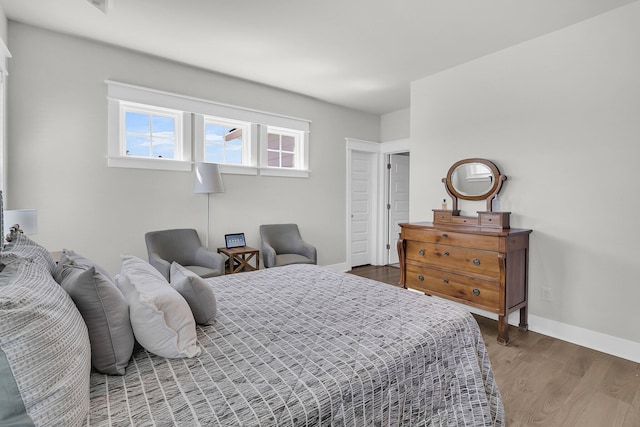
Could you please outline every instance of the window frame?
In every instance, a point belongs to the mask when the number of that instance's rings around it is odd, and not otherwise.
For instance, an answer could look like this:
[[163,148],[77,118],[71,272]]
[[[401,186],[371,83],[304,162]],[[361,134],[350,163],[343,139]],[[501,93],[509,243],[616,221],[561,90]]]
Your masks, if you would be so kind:
[[[126,127],[126,117],[127,113],[138,113],[148,115],[151,117],[162,117],[174,119],[174,159],[164,158],[166,160],[183,160],[184,155],[184,151],[183,147],[185,143],[182,136],[183,135],[184,119],[182,111],[175,110],[122,101],[119,106],[120,118],[120,156],[132,157],[143,159],[164,159],[159,157],[147,156],[136,156],[127,154],[127,136],[129,136]],[[149,129],[151,133],[149,135],[153,141],[153,136],[152,129]]]
[[[302,130],[299,130],[277,126],[266,125],[261,127],[261,132],[260,145],[261,155],[260,174],[267,176],[283,176],[308,177],[310,172],[308,166],[308,133]],[[294,156],[294,167],[277,167],[268,165],[268,133],[294,137],[295,141]]]
[[[191,114],[179,108],[174,96],[160,92],[148,90],[130,85],[107,81],[108,91],[108,147],[107,166],[114,167],[180,171],[191,171],[192,167],[191,148],[192,143],[191,132]],[[175,159],[153,157],[131,156],[126,155],[125,116],[127,111],[143,111],[150,114],[171,115],[177,119],[175,125],[176,145],[174,149]]]
[[194,132],[195,162],[205,162],[206,138],[205,127],[208,122],[212,122],[224,125],[229,124],[240,126],[247,130],[246,146],[243,139],[242,156],[243,161],[242,164],[236,164],[218,163],[222,173],[240,174],[247,175],[257,175],[258,171],[257,164],[257,147],[258,143],[257,126],[253,123],[245,121],[231,119],[224,117],[200,114],[194,114]]

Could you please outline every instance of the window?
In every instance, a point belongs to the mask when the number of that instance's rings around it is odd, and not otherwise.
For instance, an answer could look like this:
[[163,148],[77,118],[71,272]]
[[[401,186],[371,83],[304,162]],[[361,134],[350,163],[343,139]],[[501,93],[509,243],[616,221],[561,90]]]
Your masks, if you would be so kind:
[[[310,121],[302,119],[249,109],[112,81],[106,81],[109,104],[108,119],[108,165],[112,167],[122,167],[190,171],[194,162],[220,163],[223,173],[304,177],[309,177],[308,142]],[[192,158],[192,144],[194,153]]]
[[185,171],[190,171],[192,166],[191,149],[191,113],[184,111],[181,107],[181,98],[175,95],[111,81],[107,81],[108,107],[108,167],[119,167]]
[[276,133],[273,131],[267,133],[267,166],[271,167],[290,168],[295,168],[296,164],[295,158],[296,154],[297,137],[294,135],[282,133]]
[[204,161],[215,163],[237,165],[244,165],[250,163],[248,149],[250,142],[250,127],[248,123],[238,122],[222,119],[209,117],[205,117],[204,122]]
[[308,176],[308,154],[306,136],[305,132],[292,129],[269,126],[263,126],[261,142],[261,163],[262,167],[260,171],[261,175],[296,176]]
[[120,109],[123,116],[121,120],[124,134],[122,139],[124,143],[123,147],[126,156],[180,160],[178,154],[183,142],[180,137],[182,125],[182,112],[127,103],[120,103]]

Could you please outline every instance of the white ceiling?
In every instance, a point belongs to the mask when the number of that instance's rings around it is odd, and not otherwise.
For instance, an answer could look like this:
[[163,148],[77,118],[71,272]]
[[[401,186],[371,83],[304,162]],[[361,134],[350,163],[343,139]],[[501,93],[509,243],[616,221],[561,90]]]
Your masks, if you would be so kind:
[[360,110],[380,114],[408,107],[410,87],[412,81],[575,23],[637,0],[280,0],[110,0],[109,12],[105,14],[85,0],[0,0],[0,5],[9,19],[136,50],[183,63],[284,89]]

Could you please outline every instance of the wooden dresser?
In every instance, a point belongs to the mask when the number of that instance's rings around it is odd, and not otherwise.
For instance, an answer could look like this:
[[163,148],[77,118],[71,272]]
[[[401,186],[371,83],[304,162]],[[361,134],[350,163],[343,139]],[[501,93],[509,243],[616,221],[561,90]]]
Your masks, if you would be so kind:
[[508,328],[508,314],[516,310],[520,310],[520,328],[527,330],[527,290],[529,235],[532,231],[526,229],[494,228],[482,227],[478,225],[451,225],[427,222],[400,224],[401,230],[398,246],[401,274],[401,285],[425,292],[426,294],[442,297],[498,314],[499,318],[498,342],[505,345],[509,343]]

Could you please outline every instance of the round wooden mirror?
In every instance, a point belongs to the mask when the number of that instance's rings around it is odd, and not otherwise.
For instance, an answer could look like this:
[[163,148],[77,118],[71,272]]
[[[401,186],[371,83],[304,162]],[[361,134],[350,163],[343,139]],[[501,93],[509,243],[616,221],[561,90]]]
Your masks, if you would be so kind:
[[492,206],[491,201],[500,190],[503,181],[507,179],[506,175],[501,175],[496,165],[489,160],[476,158],[471,158],[458,161],[452,165],[443,181],[448,193],[452,198],[453,204],[453,210],[457,210],[457,199],[470,200],[487,200],[487,211],[492,211]]

